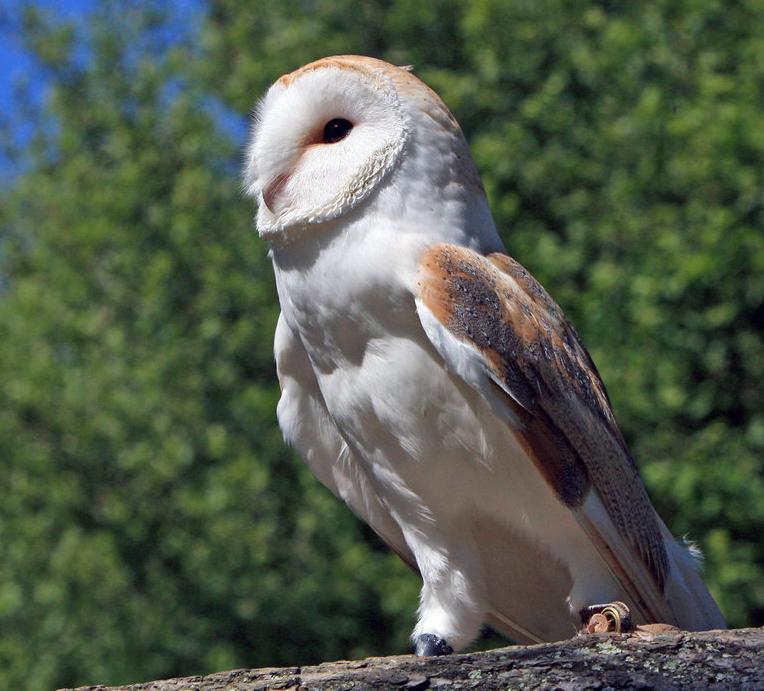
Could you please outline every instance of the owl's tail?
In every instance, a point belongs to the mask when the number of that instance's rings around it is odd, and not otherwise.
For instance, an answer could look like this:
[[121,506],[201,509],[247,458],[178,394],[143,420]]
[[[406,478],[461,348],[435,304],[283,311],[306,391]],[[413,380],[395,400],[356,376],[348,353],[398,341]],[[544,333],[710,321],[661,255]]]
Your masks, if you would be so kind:
[[690,630],[726,629],[726,622],[717,604],[699,574],[702,563],[702,555],[695,545],[684,540],[674,538],[663,524],[662,526],[671,564],[669,576],[665,591],[665,597],[676,617],[676,623],[680,628]]

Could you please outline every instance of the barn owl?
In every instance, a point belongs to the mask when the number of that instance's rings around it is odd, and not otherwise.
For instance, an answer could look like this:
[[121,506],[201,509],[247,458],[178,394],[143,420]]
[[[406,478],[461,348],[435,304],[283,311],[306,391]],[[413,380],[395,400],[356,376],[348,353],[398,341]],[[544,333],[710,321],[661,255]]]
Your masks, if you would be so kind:
[[423,583],[412,641],[417,655],[445,654],[465,647],[486,624],[518,642],[543,642],[571,637],[590,616],[616,610],[636,623],[664,622],[688,629],[723,628],[723,617],[697,572],[696,555],[672,536],[652,506],[612,414],[606,391],[588,354],[558,306],[527,270],[507,254],[497,233],[482,185],[459,125],[439,97],[408,70],[368,57],[340,56],[318,60],[280,78],[257,105],[244,172],[245,190],[258,201],[257,231],[269,244],[281,309],[274,346],[281,391],[276,415],[286,440],[296,448],[315,475],[421,577]]

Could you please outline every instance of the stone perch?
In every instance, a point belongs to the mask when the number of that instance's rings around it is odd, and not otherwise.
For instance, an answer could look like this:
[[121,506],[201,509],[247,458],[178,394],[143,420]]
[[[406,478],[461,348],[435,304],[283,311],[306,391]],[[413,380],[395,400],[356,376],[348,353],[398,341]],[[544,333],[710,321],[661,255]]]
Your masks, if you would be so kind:
[[725,631],[689,632],[674,630],[660,633],[592,634],[556,643],[526,646],[511,646],[490,651],[430,658],[419,658],[409,655],[323,663],[316,666],[240,670],[115,687],[94,686],[82,687],[79,691],[249,691],[270,689],[327,691],[377,689],[423,690],[428,689],[557,689],[575,691],[582,689],[672,689],[764,690],[764,628]]

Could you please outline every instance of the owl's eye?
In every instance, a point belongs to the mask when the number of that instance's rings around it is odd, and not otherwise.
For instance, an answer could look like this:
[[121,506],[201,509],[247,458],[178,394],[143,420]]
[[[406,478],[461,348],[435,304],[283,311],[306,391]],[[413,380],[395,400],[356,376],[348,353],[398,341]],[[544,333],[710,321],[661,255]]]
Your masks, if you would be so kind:
[[353,124],[348,120],[340,118],[335,118],[326,123],[323,133],[323,143],[328,144],[337,143],[346,137],[353,128]]

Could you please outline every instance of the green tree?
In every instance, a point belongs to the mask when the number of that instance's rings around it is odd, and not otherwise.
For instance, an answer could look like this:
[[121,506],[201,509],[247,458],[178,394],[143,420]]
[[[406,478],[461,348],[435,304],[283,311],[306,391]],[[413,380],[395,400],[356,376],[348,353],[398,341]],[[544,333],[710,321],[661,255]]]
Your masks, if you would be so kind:
[[276,425],[271,340],[277,309],[266,249],[253,232],[251,205],[240,196],[238,176],[243,143],[225,128],[226,118],[242,119],[273,78],[323,54],[359,52],[410,65],[442,95],[466,130],[509,250],[541,279],[569,313],[600,367],[620,421],[659,509],[675,533],[688,533],[705,550],[707,579],[733,625],[764,623],[764,419],[761,384],[764,367],[764,134],[764,11],[754,3],[683,2],[617,3],[493,0],[431,2],[320,0],[209,1],[202,25],[180,33],[159,2],[101,3],[83,32],[29,9],[20,30],[53,87],[33,139],[23,146],[24,173],[0,192],[0,488],[0,687],[34,689],[89,682],[112,683],[248,665],[270,665],[404,650],[416,600],[417,580],[331,497],[283,445]]

